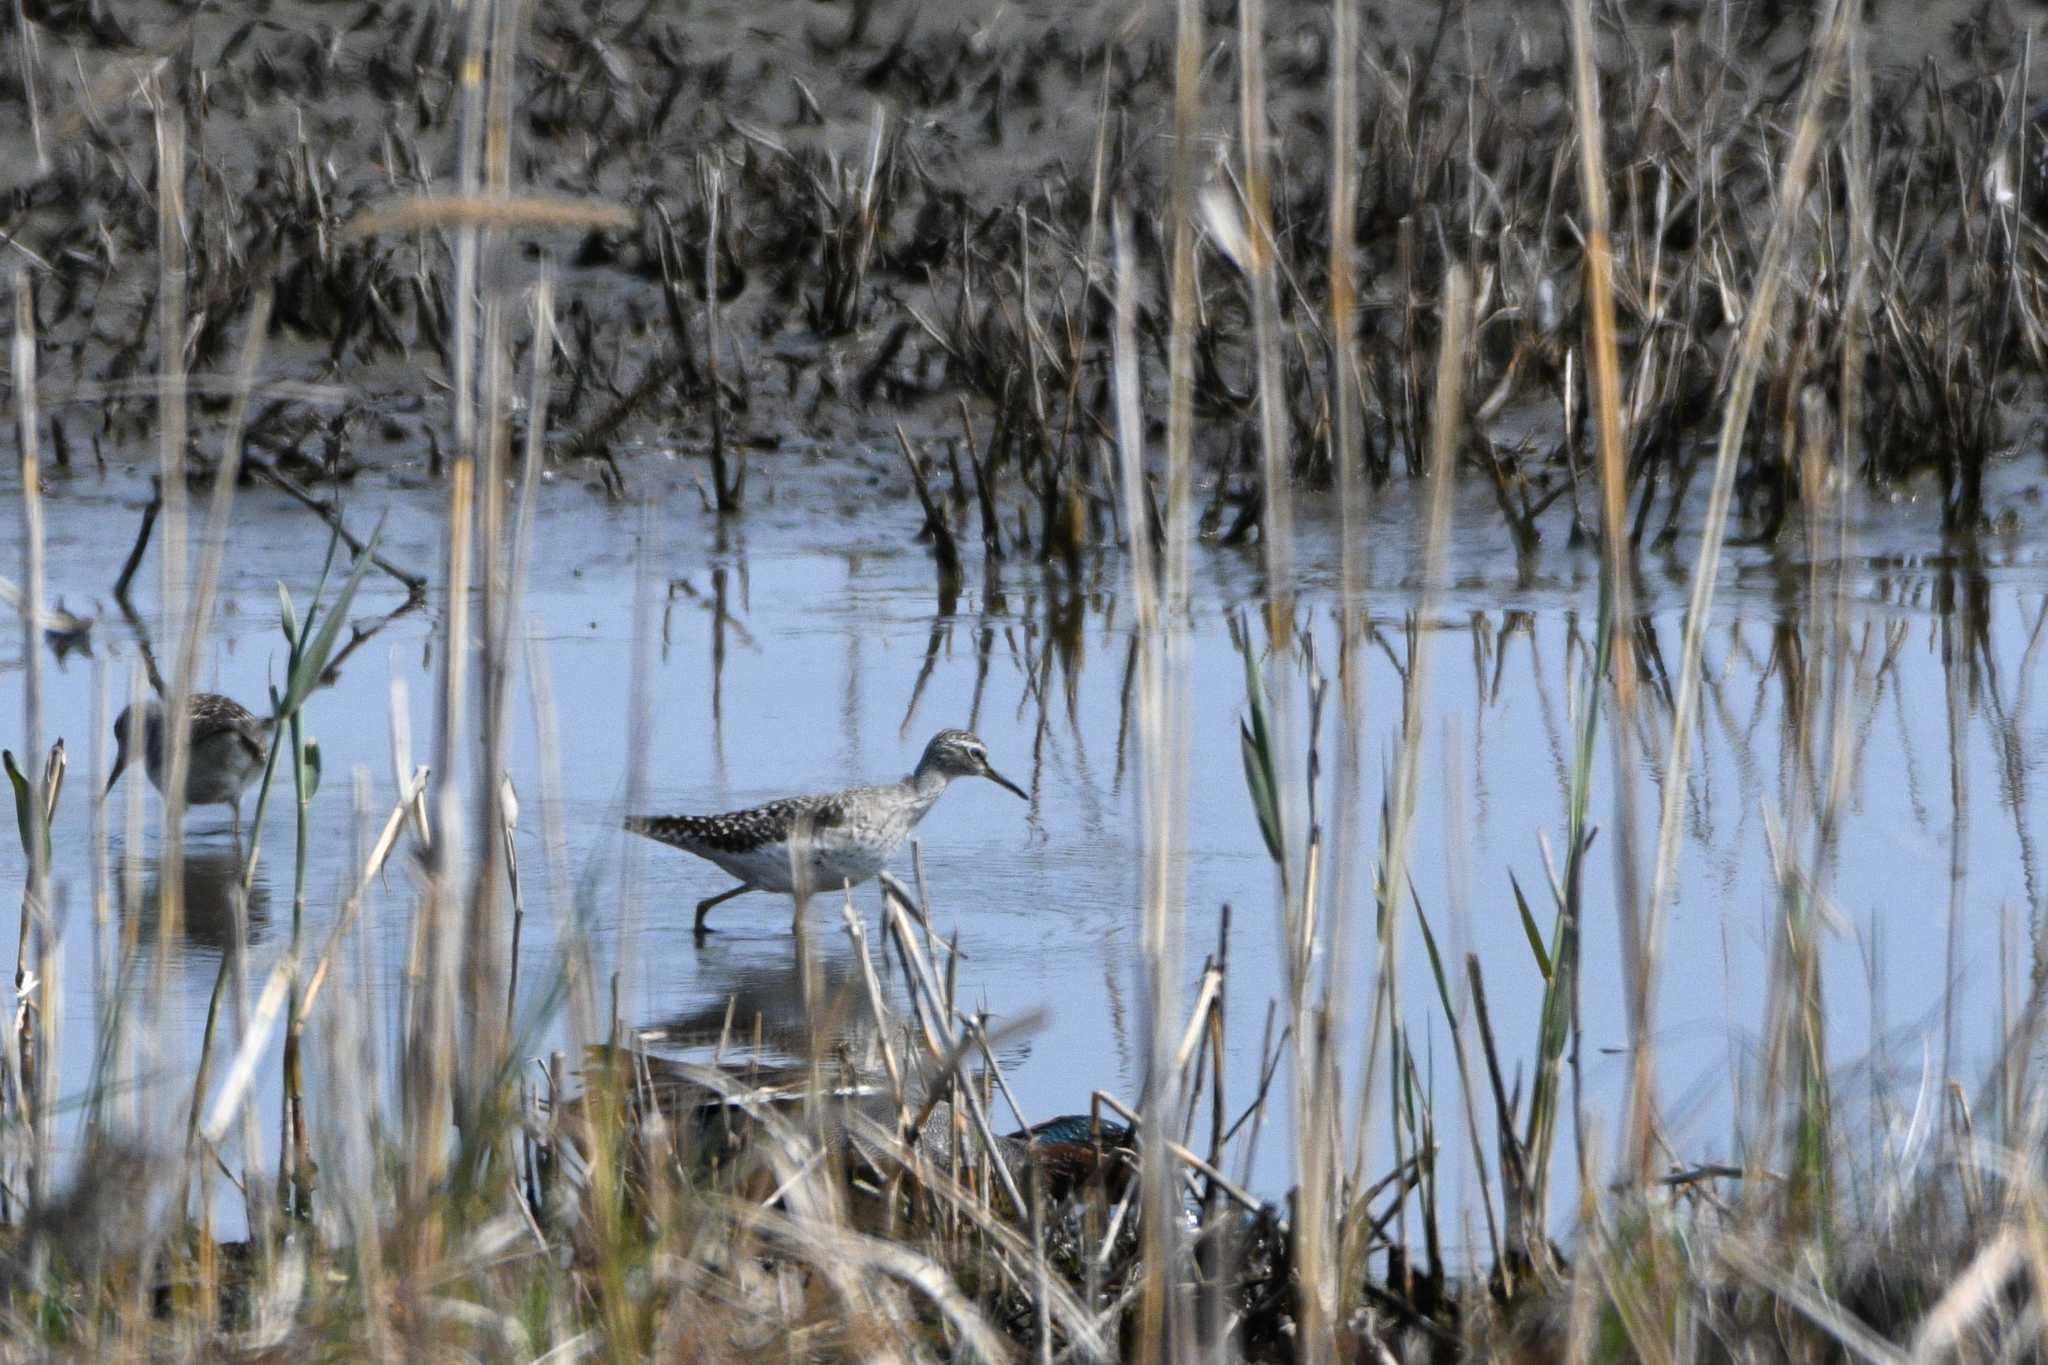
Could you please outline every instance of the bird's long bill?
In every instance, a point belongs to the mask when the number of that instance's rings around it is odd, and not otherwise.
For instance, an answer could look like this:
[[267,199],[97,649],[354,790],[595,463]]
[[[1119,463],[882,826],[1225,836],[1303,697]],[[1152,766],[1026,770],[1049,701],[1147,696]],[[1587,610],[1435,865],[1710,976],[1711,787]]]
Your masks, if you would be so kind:
[[102,794],[102,802],[111,794],[123,773],[128,760],[125,746],[122,746],[118,752],[107,784]]
[[991,767],[984,764],[982,773],[985,777],[1029,802],[1030,798],[1027,792],[997,772]]

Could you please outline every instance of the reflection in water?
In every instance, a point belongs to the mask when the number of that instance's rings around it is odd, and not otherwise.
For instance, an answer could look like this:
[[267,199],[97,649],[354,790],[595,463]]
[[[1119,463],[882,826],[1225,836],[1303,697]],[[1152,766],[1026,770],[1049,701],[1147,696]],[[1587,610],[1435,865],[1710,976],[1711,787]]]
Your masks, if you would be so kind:
[[[185,849],[182,942],[194,952],[224,953],[236,942],[235,901],[242,870],[241,853],[233,846],[204,846],[194,843]],[[124,928],[131,922],[140,942],[153,942],[157,936],[162,887],[159,864],[152,860],[139,904],[121,903]],[[266,938],[269,924],[269,887],[261,866],[249,893],[247,943],[257,945]]]
[[[815,926],[803,935],[765,944],[712,936],[695,950],[696,995],[703,1001],[641,1031],[642,1042],[668,1052],[720,1049],[725,1056],[752,1055],[756,1060],[783,1059],[805,1060],[837,1051],[841,1045],[863,1036],[873,1021],[860,976],[843,935],[820,934]],[[814,903],[811,916],[819,921],[819,905]]]

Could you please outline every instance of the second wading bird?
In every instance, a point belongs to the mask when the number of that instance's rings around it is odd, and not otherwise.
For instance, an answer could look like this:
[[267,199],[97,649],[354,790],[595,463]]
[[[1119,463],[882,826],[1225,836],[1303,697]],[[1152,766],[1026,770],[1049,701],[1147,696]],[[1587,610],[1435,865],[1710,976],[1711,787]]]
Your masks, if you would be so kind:
[[805,893],[833,891],[873,876],[886,865],[954,777],[984,777],[1029,801],[1027,793],[991,768],[984,742],[968,731],[950,728],[933,736],[912,774],[898,782],[788,798],[749,809],[714,815],[628,816],[625,828],[711,861],[743,883],[697,904],[694,928],[703,934],[707,913],[716,905],[753,889],[795,895],[799,878],[792,848],[803,850],[802,882]]
[[[265,723],[233,699],[216,693],[194,692],[188,699],[189,732],[184,801],[188,807],[219,804],[231,806],[235,838],[240,836],[240,800],[244,789],[263,771],[269,751]],[[114,724],[118,753],[103,797],[111,793],[132,759],[131,736],[139,736],[146,775],[161,795],[164,791],[168,755],[164,705],[152,700],[125,707]]]

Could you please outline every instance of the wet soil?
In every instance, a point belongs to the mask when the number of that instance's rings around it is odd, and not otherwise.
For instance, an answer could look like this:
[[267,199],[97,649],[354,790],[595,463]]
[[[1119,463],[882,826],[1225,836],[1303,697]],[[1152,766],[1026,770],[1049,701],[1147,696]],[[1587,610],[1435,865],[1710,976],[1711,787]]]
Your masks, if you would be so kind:
[[[620,207],[631,226],[602,230],[520,227],[484,242],[481,289],[506,299],[543,271],[558,289],[549,445],[559,478],[617,499],[674,469],[640,457],[667,454],[712,497],[703,457],[716,444],[752,468],[751,499],[802,498],[820,514],[858,515],[909,492],[896,427],[954,467],[977,438],[995,472],[1033,440],[1085,465],[1106,364],[1100,260],[1107,201],[1132,206],[1149,289],[1171,146],[1172,14],[1166,5],[837,3],[571,4],[530,4],[514,61],[505,170],[513,188]],[[162,228],[157,163],[168,112],[182,115],[185,366],[203,378],[191,435],[196,470],[212,459],[241,333],[255,294],[272,294],[268,352],[250,426],[251,458],[303,482],[344,485],[366,470],[403,483],[439,472],[451,441],[453,233],[352,233],[373,205],[459,186],[464,13],[388,2],[174,4],[46,0],[24,6],[34,44],[0,76],[5,236],[15,263],[28,265],[51,450],[58,468],[153,458]],[[1457,140],[1459,101],[1483,88],[1496,108],[1487,139],[1555,149],[1567,111],[1559,15],[1500,5],[1402,3],[1364,5],[1366,121],[1401,103],[1431,140]],[[1786,99],[1815,21],[1810,7],[1787,3],[1620,6],[1603,29],[1610,70],[1654,70],[1675,52],[1738,56],[1753,100]],[[1284,2],[1268,10],[1269,73],[1284,215],[1315,204],[1328,144],[1326,7]],[[1881,74],[2014,72],[2038,5],[1872,5],[1871,60]],[[1435,189],[1367,164],[1361,227],[1368,328],[1412,343],[1384,292],[1403,215],[1442,209]],[[1206,5],[1205,126],[1216,141],[1206,179],[1228,183],[1235,75],[1232,8]],[[1225,482],[1247,431],[1243,348],[1223,336],[1204,386],[1215,401],[1202,438]],[[1051,495],[994,479],[1003,523]],[[512,374],[523,374],[532,335],[518,302],[505,349]],[[1041,548],[1058,534],[1046,516],[1017,534]],[[706,270],[723,304],[713,347]]]

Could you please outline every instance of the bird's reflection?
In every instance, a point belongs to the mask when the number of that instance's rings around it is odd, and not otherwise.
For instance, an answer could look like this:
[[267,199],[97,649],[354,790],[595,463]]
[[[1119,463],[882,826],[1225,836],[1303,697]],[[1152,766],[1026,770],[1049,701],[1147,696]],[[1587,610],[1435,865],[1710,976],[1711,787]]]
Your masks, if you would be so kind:
[[723,1041],[725,1054],[750,1053],[760,1058],[806,1059],[831,1053],[868,1028],[872,1021],[860,974],[849,950],[829,954],[821,943],[793,953],[787,940],[765,954],[755,945],[712,939],[697,952],[697,1003],[643,1031],[643,1041],[664,1052],[717,1048]]
[[[212,848],[190,845],[185,849],[180,937],[185,947],[196,952],[225,953],[236,941],[235,901],[242,872],[241,852],[230,846]],[[124,930],[132,930],[139,942],[154,942],[159,933],[163,887],[159,864],[152,859],[138,904],[123,898],[121,908]],[[269,887],[260,869],[248,893],[247,940],[252,945],[263,942],[269,927]]]

